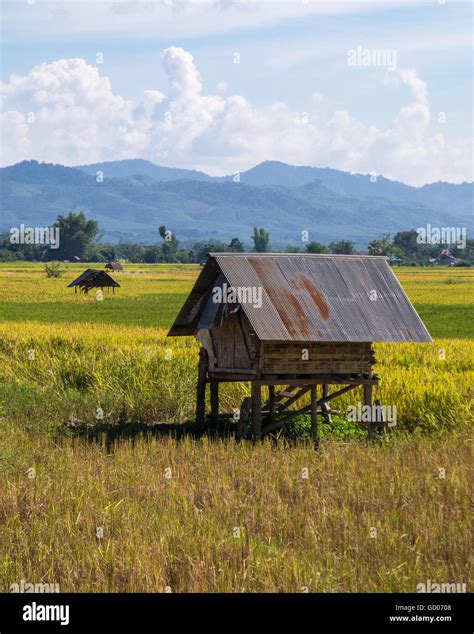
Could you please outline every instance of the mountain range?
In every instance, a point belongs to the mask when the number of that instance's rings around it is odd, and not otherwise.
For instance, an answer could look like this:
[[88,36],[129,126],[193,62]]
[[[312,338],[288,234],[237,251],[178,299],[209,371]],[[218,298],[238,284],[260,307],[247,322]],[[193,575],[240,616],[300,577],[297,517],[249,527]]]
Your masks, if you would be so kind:
[[22,224],[33,226],[49,226],[58,215],[81,210],[99,223],[105,241],[130,241],[150,243],[159,241],[158,226],[164,225],[174,231],[183,244],[189,245],[199,240],[223,240],[227,242],[233,237],[238,237],[251,246],[250,237],[254,225],[265,227],[269,231],[272,245],[278,247],[288,244],[301,245],[302,231],[309,231],[309,239],[324,242],[342,239],[352,240],[360,247],[365,247],[368,241],[383,234],[425,226],[471,226],[473,206],[473,184],[431,183],[418,188],[377,176],[354,174],[333,169],[289,165],[279,162],[267,161],[237,175],[213,177],[199,171],[164,167],[139,159],[99,163],[74,167],[26,161],[0,169],[1,204],[0,233]]

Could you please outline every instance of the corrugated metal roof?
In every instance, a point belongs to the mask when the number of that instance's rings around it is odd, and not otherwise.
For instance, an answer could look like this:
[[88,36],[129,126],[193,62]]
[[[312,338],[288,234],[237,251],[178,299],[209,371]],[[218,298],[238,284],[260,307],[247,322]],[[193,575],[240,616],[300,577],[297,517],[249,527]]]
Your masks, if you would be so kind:
[[304,254],[211,253],[209,258],[169,334],[174,335],[194,334],[201,314],[208,300],[220,272],[224,275],[229,285],[235,288],[250,287],[256,289],[261,288],[262,306],[246,302],[240,303],[259,339],[273,341],[370,342],[374,341],[429,342],[431,337],[384,257]]

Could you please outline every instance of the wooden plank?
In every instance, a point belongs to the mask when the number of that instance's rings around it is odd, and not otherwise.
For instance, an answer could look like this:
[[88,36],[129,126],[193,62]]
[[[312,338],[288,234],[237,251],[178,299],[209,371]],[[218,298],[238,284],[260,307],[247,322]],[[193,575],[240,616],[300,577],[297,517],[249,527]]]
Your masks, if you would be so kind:
[[[289,413],[283,418],[270,425],[266,426],[262,431],[262,436],[277,428],[286,424],[294,418],[299,415],[311,412],[311,405],[307,405],[299,410],[295,410]],[[318,407],[327,402],[336,398],[349,391],[354,389],[359,386],[350,384],[329,395],[318,400],[316,406]]]
[[290,398],[286,401],[277,406],[277,410],[279,413],[285,410],[298,400],[311,389],[309,386],[304,386],[299,390]]
[[201,346],[199,356],[198,375],[196,397],[196,422],[202,425],[205,421],[205,407],[206,385],[206,375],[208,367],[208,355],[205,349]]
[[385,423],[381,401],[380,399],[376,399],[375,403],[377,415],[375,423],[377,435],[378,434],[380,435],[385,433]]
[[270,423],[273,423],[275,419],[275,386],[271,385],[269,387],[268,411],[268,418]]
[[259,372],[257,370],[249,368],[239,368],[221,367],[217,367],[213,369],[213,373],[229,374],[233,373],[236,374],[255,375]]
[[210,381],[210,394],[211,414],[211,418],[213,422],[217,422],[219,414],[219,382],[214,379]]
[[[373,401],[373,387],[370,385],[364,385],[363,392],[364,390],[364,406],[368,406],[372,409]],[[375,423],[372,419],[371,415],[369,421],[367,424],[367,428],[368,436],[369,440],[373,440],[375,437]]]
[[318,429],[317,416],[317,386],[313,385],[310,389],[311,395],[311,433],[315,449],[319,447]]
[[252,419],[252,432],[254,441],[261,439],[261,423],[262,419],[261,402],[261,386],[256,384],[252,382],[251,396],[252,400],[252,409],[251,413]]
[[367,378],[362,376],[354,377],[347,375],[339,375],[317,374],[303,377],[296,375],[272,375],[264,374],[256,380],[260,385],[279,384],[284,384],[296,386],[326,383],[330,385],[345,385],[349,384],[358,385],[370,384],[374,385],[378,384],[379,377],[374,375],[374,378]]

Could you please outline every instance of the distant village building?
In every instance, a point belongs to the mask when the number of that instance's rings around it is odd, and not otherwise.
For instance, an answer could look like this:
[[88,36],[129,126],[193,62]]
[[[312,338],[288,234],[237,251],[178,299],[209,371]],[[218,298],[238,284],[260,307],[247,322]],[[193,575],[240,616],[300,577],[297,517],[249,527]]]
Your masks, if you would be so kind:
[[460,258],[455,258],[457,257],[452,256],[448,248],[442,250],[441,255],[436,259],[430,261],[433,265],[438,266],[454,266],[460,262]]
[[[373,388],[379,381],[372,368],[375,362],[372,342],[431,342],[431,337],[400,285],[385,257],[338,255],[234,253],[211,253],[167,336],[194,336],[201,344],[197,386],[196,419],[201,423],[205,422],[206,386],[210,385],[211,418],[217,420],[219,413],[219,383],[247,381],[251,383],[251,397],[245,397],[238,411],[238,429],[241,434],[249,420],[253,438],[258,439],[284,426],[300,414],[309,413],[311,417],[312,435],[317,445],[317,413],[321,413],[329,422],[329,401],[349,391],[362,386],[364,407],[373,408]],[[367,423],[369,438],[383,431],[385,422],[372,417]],[[309,393],[311,403],[294,410],[292,405]],[[268,399],[262,402],[262,390],[268,387]]]
[[117,261],[110,261],[105,265],[105,269],[116,271],[123,271],[123,267],[121,263]]
[[100,270],[88,269],[81,274],[81,275],[68,285],[68,287],[74,287],[76,293],[78,288],[86,294],[93,288],[99,288],[101,289],[111,287],[114,293],[116,287],[120,287],[120,284],[113,280],[107,272]]

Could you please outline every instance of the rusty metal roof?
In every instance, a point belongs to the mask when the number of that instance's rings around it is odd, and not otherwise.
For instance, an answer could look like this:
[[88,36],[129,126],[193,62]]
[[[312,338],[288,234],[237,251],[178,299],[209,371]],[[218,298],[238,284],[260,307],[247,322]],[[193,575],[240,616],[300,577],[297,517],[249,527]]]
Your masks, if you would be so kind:
[[431,342],[431,337],[384,257],[304,254],[211,253],[189,296],[168,335],[174,336],[195,334],[201,317],[207,304],[212,301],[213,288],[222,273],[230,287],[261,289],[262,304],[241,302],[241,306],[260,340],[276,341],[367,342],[387,341],[408,342]]

